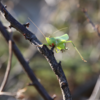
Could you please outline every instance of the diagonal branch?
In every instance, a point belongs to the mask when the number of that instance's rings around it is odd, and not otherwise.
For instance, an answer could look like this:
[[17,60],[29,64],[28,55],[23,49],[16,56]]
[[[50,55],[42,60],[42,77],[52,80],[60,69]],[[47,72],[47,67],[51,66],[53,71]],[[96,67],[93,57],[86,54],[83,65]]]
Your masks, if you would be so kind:
[[100,100],[100,74],[99,76],[96,83],[92,93],[88,100]]
[[[18,21],[16,21],[6,9],[0,1],[0,9],[2,13],[4,13],[5,18],[9,21],[12,26],[24,35],[26,39],[27,39],[37,46],[38,49],[40,53],[44,55],[44,56],[47,60],[50,65],[50,66],[55,73],[59,81],[60,87],[62,92],[63,98],[63,100],[72,100],[71,94],[69,88],[68,83],[65,76],[61,66],[61,62],[57,63],[57,62],[54,56],[53,51],[48,49],[47,46],[43,45],[42,44],[36,37],[33,33],[26,29],[25,26],[21,25]],[[16,53],[15,55],[17,56]],[[43,46],[40,46],[41,45]]]
[[94,23],[92,21],[88,14],[86,9],[85,8],[82,10],[89,22],[92,26],[94,29],[98,34],[100,36],[99,26],[96,27]]
[[[45,100],[52,100],[52,99],[48,94],[44,88],[39,82],[35,76],[33,72],[28,64],[25,60],[21,53],[17,47],[13,40],[12,41],[12,48],[14,53],[21,64],[23,68],[32,82],[33,84],[34,82],[34,85],[37,90],[42,96]],[[2,34],[6,40],[8,42],[10,38],[10,35],[9,34],[5,29],[1,22],[0,23],[0,30]]]
[[11,37],[9,41],[8,40],[9,48],[9,58],[7,68],[5,74],[4,79],[2,83],[0,88],[0,92],[3,91],[4,88],[7,82],[9,75],[11,67],[12,55],[12,44]]

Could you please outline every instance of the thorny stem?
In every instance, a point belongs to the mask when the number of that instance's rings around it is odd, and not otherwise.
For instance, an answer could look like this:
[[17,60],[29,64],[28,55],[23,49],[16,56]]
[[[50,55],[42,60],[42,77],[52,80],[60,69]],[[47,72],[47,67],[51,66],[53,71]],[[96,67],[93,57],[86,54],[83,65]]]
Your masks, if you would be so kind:
[[[44,88],[39,82],[35,76],[33,72],[30,67],[26,61],[23,57],[21,53],[17,47],[13,40],[12,41],[12,48],[14,53],[21,64],[23,68],[32,82],[33,84],[34,82],[34,86],[42,96],[45,100],[52,100],[52,99],[45,90]],[[2,34],[8,43],[10,37],[9,34],[5,29],[1,22],[0,23],[0,30]]]
[[[25,34],[26,39],[27,39],[36,45],[37,45],[37,47],[40,52],[41,53],[42,53],[47,60],[50,65],[50,66],[55,73],[59,81],[60,87],[62,92],[63,98],[63,100],[72,100],[71,94],[69,88],[68,83],[65,76],[60,63],[57,63],[57,62],[52,51],[47,48],[48,47],[44,45],[42,46],[38,46],[43,44],[36,38],[36,37],[33,33],[28,30],[22,25],[11,16],[10,14],[5,8],[1,2],[0,3],[0,9],[4,14],[6,19],[10,22],[12,26],[23,34]],[[32,77],[31,75],[30,77]],[[27,70],[26,71],[27,73]]]

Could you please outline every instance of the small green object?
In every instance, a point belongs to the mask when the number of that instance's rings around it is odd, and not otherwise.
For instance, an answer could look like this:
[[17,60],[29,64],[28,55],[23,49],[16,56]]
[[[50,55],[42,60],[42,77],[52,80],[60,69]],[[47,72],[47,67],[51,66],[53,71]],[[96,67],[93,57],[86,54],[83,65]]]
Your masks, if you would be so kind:
[[[45,36],[42,32],[35,24],[31,19],[29,19],[38,29],[42,34],[45,38],[47,42],[47,44],[44,44],[51,47],[55,47],[56,52],[58,53],[60,51],[64,51],[68,49],[66,46],[66,43],[70,42],[71,44],[72,42],[72,46],[73,45],[75,49],[78,53],[83,61],[86,62],[88,61],[84,60],[84,59],[74,44],[71,40],[69,41],[67,41],[69,38],[68,34],[65,34],[61,36],[55,37],[50,37],[52,38],[48,37],[45,37]],[[61,29],[60,28],[60,30],[61,30]]]
[[83,61],[86,62],[88,61],[84,60],[84,59],[74,44],[71,40],[69,41],[67,41],[69,38],[68,34],[64,34],[64,35],[57,37],[51,37],[53,38],[46,37],[47,44],[45,45],[53,47],[54,45],[57,53],[60,51],[63,51],[67,49],[69,48],[66,48],[66,43],[71,42],[75,49],[78,53]]
[[69,39],[69,36],[66,34],[63,35],[58,37],[51,37],[53,38],[46,37],[47,45],[53,47],[54,45],[57,53],[62,50],[65,50],[66,48],[66,44],[65,43],[67,42],[65,41]]

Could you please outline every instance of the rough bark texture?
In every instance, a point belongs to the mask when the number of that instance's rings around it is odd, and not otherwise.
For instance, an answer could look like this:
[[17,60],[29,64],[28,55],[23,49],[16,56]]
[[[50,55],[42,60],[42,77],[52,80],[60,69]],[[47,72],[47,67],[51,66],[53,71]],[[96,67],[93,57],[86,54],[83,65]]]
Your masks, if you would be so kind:
[[[5,18],[11,23],[11,27],[12,26],[17,30],[22,33],[25,37],[27,39],[31,42],[36,45],[40,53],[42,53],[47,60],[50,65],[50,66],[55,73],[59,81],[60,87],[62,92],[63,98],[63,100],[72,100],[71,94],[68,86],[68,83],[65,76],[61,66],[61,62],[57,63],[57,62],[54,56],[53,51],[48,49],[47,46],[43,45],[42,44],[36,37],[33,33],[26,29],[26,27],[22,25],[12,17],[10,13],[6,10],[2,3],[0,1],[0,9],[2,13],[4,13]],[[43,46],[40,46],[41,45]],[[17,57],[17,54],[16,55]]]
[[[44,88],[39,82],[35,76],[33,72],[27,62],[26,60],[25,62],[25,60],[21,53],[14,42],[13,40],[12,43],[12,48],[14,53],[21,64],[23,68],[32,82],[34,85],[34,86],[41,95],[45,100],[53,100],[48,94]],[[6,40],[8,42],[10,38],[10,36],[8,32],[6,31],[1,22],[0,23],[0,30],[2,34]]]

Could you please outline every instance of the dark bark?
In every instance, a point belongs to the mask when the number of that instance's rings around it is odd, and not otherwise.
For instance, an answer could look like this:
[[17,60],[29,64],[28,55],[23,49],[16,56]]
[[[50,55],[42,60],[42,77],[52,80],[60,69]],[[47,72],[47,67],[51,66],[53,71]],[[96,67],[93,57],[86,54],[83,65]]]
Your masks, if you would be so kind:
[[[19,50],[13,40],[12,42],[12,48],[14,53],[21,64],[23,68],[32,82],[33,84],[34,82],[34,86],[42,96],[45,100],[53,100],[48,94],[44,88],[39,82],[35,76],[32,70],[28,64],[27,61],[26,62],[23,56]],[[8,42],[10,38],[10,36],[8,32],[6,31],[1,22],[0,23],[0,30],[2,34],[6,40]]]
[[[25,37],[27,39],[35,45],[36,45],[40,53],[44,55],[44,56],[47,60],[50,65],[50,66],[55,73],[59,81],[60,87],[62,92],[63,98],[63,100],[72,100],[71,94],[69,88],[68,83],[65,76],[61,66],[61,62],[57,63],[57,62],[54,56],[53,51],[48,49],[47,46],[43,45],[42,44],[36,37],[33,33],[26,29],[25,26],[21,25],[18,21],[16,21],[6,9],[0,1],[0,8],[1,12],[3,12],[6,19],[10,22],[11,26],[12,26],[17,30],[22,33]],[[16,55],[17,57],[17,54]]]

